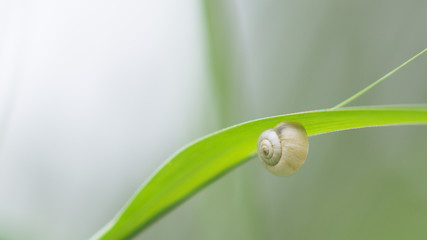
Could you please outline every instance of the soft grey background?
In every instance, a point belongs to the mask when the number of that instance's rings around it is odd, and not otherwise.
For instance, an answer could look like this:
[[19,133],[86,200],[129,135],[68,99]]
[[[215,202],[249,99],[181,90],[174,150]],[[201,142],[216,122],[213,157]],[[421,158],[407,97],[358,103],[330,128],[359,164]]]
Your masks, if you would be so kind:
[[[0,0],[0,239],[86,239],[112,218],[137,188],[168,156],[191,140],[231,124],[266,116],[331,107],[380,77],[427,46],[427,1],[240,1],[22,1]],[[411,127],[364,129],[311,137],[309,158],[301,171],[290,178],[279,178],[270,174],[254,159],[214,183],[157,222],[137,238],[148,239],[426,239],[427,191],[425,187],[427,162],[427,127]],[[422,56],[351,105],[427,103],[427,56]]]

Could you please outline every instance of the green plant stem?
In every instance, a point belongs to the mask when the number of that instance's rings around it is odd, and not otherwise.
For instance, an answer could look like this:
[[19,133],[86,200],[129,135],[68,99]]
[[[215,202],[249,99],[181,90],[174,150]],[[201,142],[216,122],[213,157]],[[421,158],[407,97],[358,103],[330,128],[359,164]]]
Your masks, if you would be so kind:
[[332,108],[330,109],[335,109],[340,108],[346,105],[359,97],[387,78],[406,65],[427,51],[427,48],[426,48],[402,64],[385,75],[376,81],[366,87],[352,96],[340,103]]
[[427,105],[409,105],[405,106],[377,106],[320,110],[269,117],[242,123],[211,134],[195,141],[178,151],[171,157],[145,182],[113,220],[91,238],[104,240],[129,239],[143,230],[167,213],[209,184],[249,159],[256,153],[256,142],[260,133],[266,129],[274,127],[278,122],[287,121],[301,123],[306,129],[308,136],[312,136],[337,131],[367,127],[401,125],[427,124]]

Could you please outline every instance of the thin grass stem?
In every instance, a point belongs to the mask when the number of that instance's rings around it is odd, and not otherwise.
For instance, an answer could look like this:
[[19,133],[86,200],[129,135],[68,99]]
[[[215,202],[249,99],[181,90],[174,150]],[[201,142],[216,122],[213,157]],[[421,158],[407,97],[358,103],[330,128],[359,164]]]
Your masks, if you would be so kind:
[[330,109],[335,109],[340,108],[346,105],[359,97],[387,78],[406,65],[427,51],[427,48],[426,48],[405,62],[382,77],[366,87],[347,99],[335,106]]

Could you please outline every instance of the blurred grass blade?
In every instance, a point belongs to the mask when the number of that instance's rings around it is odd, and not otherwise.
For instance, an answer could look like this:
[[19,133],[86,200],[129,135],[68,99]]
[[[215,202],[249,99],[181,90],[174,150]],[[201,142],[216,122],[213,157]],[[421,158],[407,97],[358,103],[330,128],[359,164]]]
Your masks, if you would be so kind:
[[[274,127],[278,123],[282,121],[294,121],[303,124],[309,136],[349,129],[377,126],[404,124],[427,124],[427,105],[409,106],[365,107],[321,110],[306,112],[270,117],[247,122],[224,129],[194,142],[179,151],[163,165],[153,175],[131,199],[116,217],[95,235],[92,239],[124,239],[132,237],[151,223],[205,186],[209,183],[254,155],[256,151],[256,142],[259,135],[265,129]],[[315,156],[308,156],[314,160]]]

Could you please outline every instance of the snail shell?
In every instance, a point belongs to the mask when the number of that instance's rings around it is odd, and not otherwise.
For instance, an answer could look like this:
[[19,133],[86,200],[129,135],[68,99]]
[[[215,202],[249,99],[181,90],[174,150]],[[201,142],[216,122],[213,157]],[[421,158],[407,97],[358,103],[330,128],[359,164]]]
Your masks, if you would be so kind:
[[305,129],[301,124],[292,122],[281,122],[273,129],[265,130],[260,136],[258,140],[257,146],[259,159],[268,170],[274,174],[280,176],[289,176],[297,172],[304,163],[307,157],[309,144],[308,141],[308,137]]

